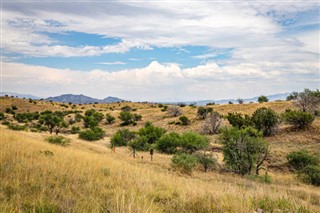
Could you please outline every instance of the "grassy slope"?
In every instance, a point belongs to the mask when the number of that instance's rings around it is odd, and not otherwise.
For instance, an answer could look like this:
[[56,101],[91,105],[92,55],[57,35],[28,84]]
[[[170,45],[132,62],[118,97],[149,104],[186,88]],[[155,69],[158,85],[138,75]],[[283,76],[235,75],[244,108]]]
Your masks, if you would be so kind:
[[[251,212],[257,208],[290,210],[294,212],[302,209],[316,212],[319,208],[320,193],[317,188],[301,184],[289,176],[273,176],[274,184],[265,184],[228,174],[208,173],[196,172],[192,177],[179,175],[169,170],[161,163],[169,160],[167,156],[161,155],[156,156],[155,162],[151,163],[146,160],[128,158],[127,150],[117,150],[116,154],[105,148],[100,148],[95,144],[89,144],[75,139],[71,147],[61,147],[43,142],[44,135],[24,132],[15,132],[1,128],[1,144],[0,155],[1,175],[0,206],[1,212],[24,211],[35,209],[44,211],[49,209],[82,212],[104,212],[108,210],[112,212],[167,212],[171,211],[180,212]],[[47,156],[43,153],[47,150],[53,152],[54,156]]]
[[[289,173],[284,173],[282,165],[285,160],[285,155],[290,151],[303,148],[314,152],[320,156],[320,121],[318,118],[309,129],[299,132],[292,132],[287,126],[281,126],[276,136],[267,138],[271,145],[272,155],[270,166],[272,170],[270,174],[273,180],[272,184],[266,184],[232,175],[213,172],[206,174],[198,170],[191,176],[182,176],[170,170],[170,156],[157,154],[153,162],[149,162],[147,153],[138,153],[145,156],[144,160],[128,158],[130,151],[125,148],[117,149],[117,153],[113,153],[104,145],[108,144],[109,137],[97,142],[92,143],[81,141],[74,135],[69,135],[73,144],[69,147],[61,147],[45,143],[44,138],[49,135],[45,133],[17,132],[11,131],[1,127],[0,156],[0,171],[1,175],[0,190],[0,212],[14,212],[38,209],[43,211],[47,209],[83,212],[101,212],[109,210],[113,212],[170,212],[251,212],[258,208],[271,209],[290,209],[293,213],[303,209],[313,212],[318,212],[320,208],[320,194],[318,188],[303,184],[298,181]],[[194,121],[192,125],[187,127],[168,125],[168,121],[177,120],[177,118],[167,118],[164,112],[159,109],[148,104],[128,103],[97,105],[96,108],[117,116],[121,107],[128,104],[137,109],[137,113],[142,114],[144,120],[130,129],[138,129],[148,120],[169,130],[180,131],[197,130],[201,129],[201,122],[195,119],[196,109],[189,107],[183,108],[183,112]],[[236,105],[222,105],[214,106],[215,110],[223,114],[234,111],[250,114],[261,105],[270,107],[280,112],[293,105],[289,102]],[[59,110],[66,109],[61,107],[56,103],[52,104],[39,101],[36,105],[30,104],[27,100],[9,99],[1,100],[0,112],[12,105],[16,105],[19,111],[42,111],[46,109]],[[102,125],[110,137],[119,127],[119,122],[110,126]],[[52,151],[54,156],[46,156],[44,150]],[[216,136],[211,136],[212,143],[216,143]],[[114,106],[116,110],[110,111],[109,106]],[[83,110],[93,107],[88,105]],[[78,110],[84,106],[77,106]]]

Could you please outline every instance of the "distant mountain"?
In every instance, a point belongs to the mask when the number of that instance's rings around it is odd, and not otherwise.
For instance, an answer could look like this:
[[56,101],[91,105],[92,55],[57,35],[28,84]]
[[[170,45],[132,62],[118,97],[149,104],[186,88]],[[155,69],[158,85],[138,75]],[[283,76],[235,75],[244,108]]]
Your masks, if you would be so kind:
[[124,101],[125,100],[116,97],[112,97],[110,96],[106,98],[102,100],[101,99],[101,103],[111,103]]
[[[173,104],[181,102],[181,103],[190,104],[195,104],[199,106],[202,106],[208,104],[206,103],[210,103],[214,102],[216,104],[226,104],[230,102],[234,103],[238,103],[237,99],[225,99],[221,100],[209,100],[191,101],[183,101],[175,102],[177,101],[161,102],[162,103],[169,103]],[[270,100],[268,101],[282,100],[286,100],[287,96],[291,94],[289,93],[284,93],[282,94],[276,94],[267,96],[267,98]],[[258,102],[258,96],[256,97],[243,99],[244,101],[244,103],[257,102]]]
[[78,104],[99,103],[109,103],[125,101],[121,99],[116,97],[108,97],[104,99],[97,99],[87,96],[80,94],[81,95],[65,94],[63,95],[62,95],[54,97],[50,97],[44,100],[56,102],[62,102],[69,103],[69,102]]
[[0,96],[3,96],[8,95],[9,97],[14,96],[12,97],[24,98],[28,99],[30,98],[36,100],[41,99],[41,97],[34,96],[29,94],[23,94],[8,92],[2,92],[1,91]]

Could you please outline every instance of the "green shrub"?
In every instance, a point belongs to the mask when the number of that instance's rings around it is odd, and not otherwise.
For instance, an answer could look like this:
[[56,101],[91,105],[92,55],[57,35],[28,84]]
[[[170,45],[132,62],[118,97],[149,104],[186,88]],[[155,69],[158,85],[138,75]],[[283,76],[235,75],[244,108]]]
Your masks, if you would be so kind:
[[0,112],[0,120],[4,120],[5,118],[5,117],[4,113]]
[[269,152],[268,147],[268,143],[262,139],[262,133],[251,127],[249,127],[242,129],[233,128],[227,128],[222,130],[219,139],[220,142],[223,146],[224,161],[227,168],[232,171],[238,174],[244,175],[248,174],[249,175],[255,172],[256,175],[258,175],[263,163],[266,159]]
[[311,124],[314,120],[314,116],[311,113],[307,112],[292,110],[288,109],[287,111],[282,114],[282,120],[286,123],[291,125],[298,129],[303,129],[311,125]]
[[165,104],[161,110],[163,112],[167,111],[168,106],[166,105]]
[[14,115],[16,113],[10,108],[6,108],[5,110],[5,114],[6,113]]
[[234,127],[239,129],[247,127],[253,125],[253,124],[250,117],[251,116],[245,115],[244,116],[240,113],[236,113],[237,112],[233,113],[228,113],[228,115],[226,117],[230,124]]
[[149,144],[154,144],[164,133],[165,135],[166,130],[162,128],[152,125],[152,123],[148,122],[147,122],[143,128],[139,129],[138,134],[140,136],[146,137]]
[[71,129],[71,134],[75,134],[79,133],[80,129],[81,128],[73,126]]
[[198,162],[198,159],[194,156],[189,154],[183,153],[178,153],[180,154],[175,154],[172,158],[172,167],[179,170],[184,173],[189,174],[191,174],[193,169],[197,166]]
[[177,105],[180,107],[185,107],[187,105],[184,103],[178,103]]
[[136,121],[141,121],[142,120],[142,116],[139,114],[135,114],[137,113],[133,114],[133,120]]
[[132,150],[137,151],[148,151],[150,149],[151,145],[151,144],[148,143],[148,138],[145,136],[140,136],[136,138],[128,143],[128,145]]
[[122,124],[120,125],[124,126],[132,124],[134,122],[134,118],[132,113],[125,111],[124,111],[120,113],[119,118],[122,122]]
[[9,126],[10,124],[10,122],[6,120],[5,119],[2,123],[2,125]]
[[316,186],[320,186],[320,165],[309,165],[302,169],[299,177],[305,182]]
[[266,96],[262,95],[258,97],[258,101],[259,103],[268,102],[269,100]]
[[125,106],[120,109],[124,112],[129,112],[133,109],[129,106]]
[[12,130],[21,131],[27,130],[27,126],[23,125],[23,126],[16,124],[8,124],[8,128]]
[[110,113],[106,114],[106,122],[107,124],[111,124],[114,123],[116,118],[110,114],[108,114]]
[[97,110],[92,109],[85,111],[85,116],[83,118],[85,128],[90,128],[97,127],[99,123],[99,122],[103,120],[104,116],[102,113],[95,111]]
[[81,121],[83,117],[80,113],[76,113],[75,116],[75,122],[80,122]]
[[304,150],[302,150],[298,151],[292,152],[287,155],[288,164],[296,170],[299,171],[309,165],[316,165],[319,163],[319,159],[314,155],[311,154]]
[[111,143],[111,147],[120,146],[127,146],[128,142],[134,139],[136,134],[128,129],[120,129],[112,136],[110,141]]
[[279,120],[278,116],[275,111],[270,108],[263,107],[258,109],[253,113],[252,117],[252,121],[256,129],[262,131],[264,136],[269,136],[274,134],[274,130],[277,126],[279,122]]
[[35,120],[39,119],[40,115],[38,112],[33,112],[35,113],[18,113],[14,115],[14,119],[18,121],[20,123],[25,123]]
[[83,131],[80,131],[79,134],[79,138],[85,140],[90,141],[99,140],[103,138],[105,134],[104,130],[102,130],[102,129],[98,127],[94,127],[94,128]]
[[45,140],[50,143],[59,145],[63,146],[67,146],[70,145],[71,140],[62,136],[49,136],[51,137],[47,137]]
[[180,145],[184,152],[192,153],[196,151],[201,149],[206,148],[209,146],[209,139],[206,137],[202,135],[192,132],[186,132],[181,135],[181,141]]
[[175,154],[177,151],[177,147],[179,146],[181,142],[181,138],[179,134],[174,132],[173,132],[162,135],[161,138],[158,140],[157,140],[155,148],[160,152],[162,153],[171,154]]
[[180,120],[182,125],[189,125],[190,123],[190,121],[188,117],[183,115],[184,116],[180,116],[179,119]]
[[197,111],[197,117],[201,119],[205,119],[207,115],[208,114],[212,112],[213,112],[213,108],[209,107],[199,107]]

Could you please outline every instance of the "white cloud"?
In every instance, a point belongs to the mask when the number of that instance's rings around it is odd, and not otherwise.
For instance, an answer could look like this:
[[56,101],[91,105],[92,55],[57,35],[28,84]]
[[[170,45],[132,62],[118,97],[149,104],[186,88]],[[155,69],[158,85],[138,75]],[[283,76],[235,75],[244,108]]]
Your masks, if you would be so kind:
[[[314,66],[313,72],[301,72],[301,70],[296,70],[288,77],[282,75],[281,71],[277,71],[277,66],[281,66],[281,64],[269,64],[269,68],[265,70],[261,70],[258,65],[252,64],[241,64],[234,66],[227,66],[221,67],[216,64],[211,63],[186,69],[181,69],[177,64],[164,65],[154,61],[144,68],[136,69],[127,69],[116,72],[109,72],[101,70],[94,70],[87,72],[65,69],[58,69],[14,63],[3,63],[3,88],[5,91],[22,92],[29,93],[40,96],[50,96],[68,93],[78,94],[83,93],[94,97],[101,98],[111,95],[120,97],[129,100],[140,100],[157,101],[172,98],[178,98],[186,100],[215,99],[246,97],[283,92],[288,92],[288,88],[292,90],[300,90],[306,87],[313,88],[317,88],[317,82],[313,80],[318,74],[319,65],[314,64],[308,66]],[[300,64],[304,68],[307,64]],[[292,79],[300,79],[297,81],[292,81]]]
[[[27,55],[62,56],[89,56],[115,52],[126,52],[135,47],[145,49],[151,49],[151,46],[164,47],[177,47],[185,45],[198,45],[216,48],[258,48],[272,45],[276,47],[281,41],[273,34],[280,33],[283,29],[276,21],[283,18],[287,14],[293,14],[299,11],[305,11],[318,6],[315,2],[298,3],[294,2],[279,3],[236,2],[203,2],[199,1],[189,2],[146,2],[105,2],[59,3],[49,2],[41,3],[15,3],[5,2],[3,12],[5,40],[3,44],[4,49],[15,52],[20,52]],[[77,48],[59,45],[51,47],[53,41],[38,32],[56,32],[73,31],[103,35],[107,37],[114,37],[121,38],[122,42],[116,45],[101,47],[82,46]],[[275,11],[273,16],[266,15],[271,11]],[[41,43],[45,45],[40,48],[36,44]],[[62,24],[52,24],[52,19],[56,22]],[[47,20],[49,16],[51,21]]]
[[112,62],[99,62],[95,64],[109,65],[124,65],[127,63],[120,61],[116,61]]

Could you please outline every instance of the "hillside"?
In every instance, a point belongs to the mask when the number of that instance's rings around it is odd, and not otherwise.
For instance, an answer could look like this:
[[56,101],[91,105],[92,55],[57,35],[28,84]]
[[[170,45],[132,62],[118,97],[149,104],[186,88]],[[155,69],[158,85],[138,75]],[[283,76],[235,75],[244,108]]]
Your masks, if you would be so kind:
[[[88,142],[78,139],[77,135],[65,134],[64,136],[71,139],[71,146],[65,147],[49,144],[43,140],[50,134],[46,132],[40,133],[8,130],[5,126],[1,125],[1,138],[0,161],[1,168],[0,211],[5,212],[26,212],[30,211],[49,212],[73,211],[78,212],[251,212],[261,209],[270,212],[318,212],[320,208],[320,195],[319,188],[302,183],[286,168],[286,154],[296,150],[305,149],[320,156],[320,121],[318,117],[309,129],[298,131],[294,131],[286,125],[280,125],[276,135],[265,139],[270,142],[271,154],[268,173],[272,179],[271,183],[265,183],[259,179],[243,177],[229,173],[220,173],[218,169],[205,174],[200,168],[190,176],[173,171],[170,165],[171,155],[155,153],[154,160],[150,163],[149,154],[144,152],[138,152],[140,158],[133,159],[128,148],[117,148],[115,153],[108,147],[111,136],[121,127],[118,119],[110,126],[101,121],[100,125],[106,132],[106,138],[95,142]],[[171,118],[156,105],[145,103],[121,103],[85,105],[67,105],[59,103],[51,103],[43,101],[30,102],[22,99],[1,98],[0,112],[4,112],[6,108],[13,106],[18,108],[15,112],[30,112],[50,110],[78,110],[83,111],[93,108],[104,114],[109,113],[117,118],[123,106],[130,106],[137,113],[142,115],[142,121],[138,121],[136,126],[127,126],[132,130],[137,130],[143,126],[145,122],[150,121],[156,126],[162,127],[169,131],[184,132],[191,130],[200,131],[203,124],[201,120],[196,119],[196,108],[188,106],[182,108],[183,114],[189,117],[192,121],[190,126],[184,126],[171,124],[179,118]],[[288,108],[294,108],[291,101],[265,103],[218,105],[211,106],[219,113],[225,115],[229,112],[240,112],[246,114],[251,114],[258,108],[262,106],[270,107],[280,114]],[[217,135],[212,135],[210,141],[212,146],[220,146],[217,142]],[[215,151],[214,155],[221,161],[221,153]]]

